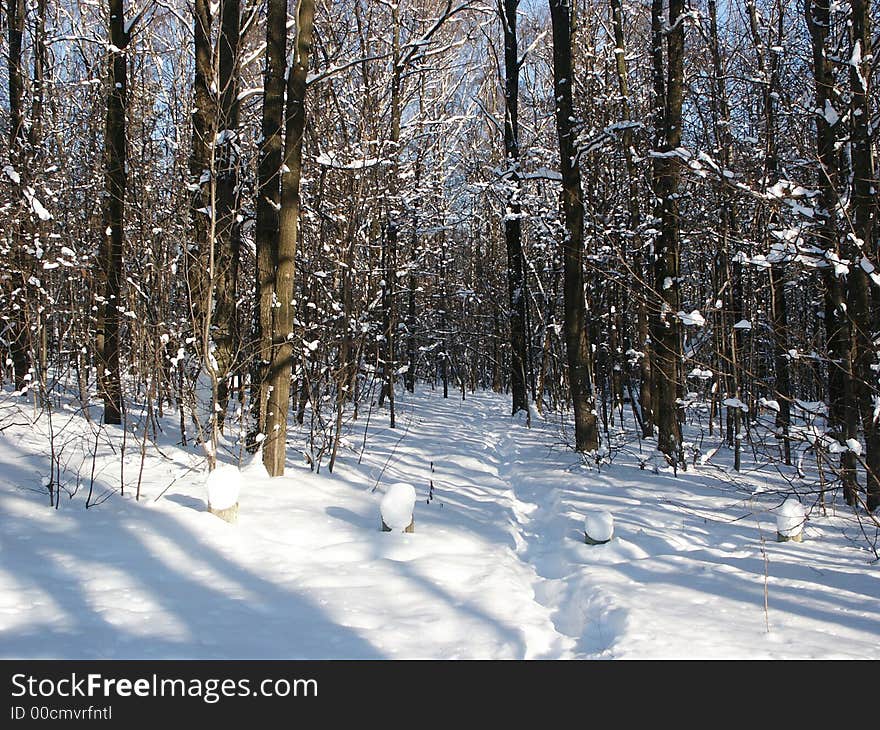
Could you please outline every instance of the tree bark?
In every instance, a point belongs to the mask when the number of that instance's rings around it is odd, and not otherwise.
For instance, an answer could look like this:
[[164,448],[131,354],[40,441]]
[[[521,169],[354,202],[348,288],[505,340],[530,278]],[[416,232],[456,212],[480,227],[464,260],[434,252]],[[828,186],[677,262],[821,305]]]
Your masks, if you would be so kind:
[[123,256],[126,181],[126,131],[127,49],[129,38],[124,19],[124,0],[108,0],[109,16],[108,89],[105,129],[105,194],[103,208],[103,225],[100,261],[103,294],[98,327],[98,375],[99,389],[104,402],[104,424],[121,424],[122,402],[119,355],[120,341],[119,334]]
[[563,209],[565,222],[563,292],[565,319],[564,325],[570,389],[574,408],[575,422],[575,449],[580,452],[593,452],[599,447],[597,420],[589,368],[590,348],[584,286],[583,261],[583,224],[584,212],[579,164],[574,136],[572,89],[572,46],[571,7],[568,0],[549,0],[552,25],[553,41],[554,95],[556,101],[556,124],[560,155],[563,195]]
[[[654,360],[652,364],[655,380],[655,420],[658,427],[658,448],[672,464],[684,465],[677,399],[682,354],[680,324],[677,314],[680,304],[678,193],[679,173],[678,163],[668,155],[681,145],[682,123],[684,37],[684,0],[669,0],[668,30],[663,29],[663,0],[652,0],[652,22],[656,150],[660,155],[652,160],[652,184],[656,205],[655,216],[660,222],[660,234],[655,243],[654,260],[654,274],[655,290],[659,299],[652,315],[651,332]],[[666,36],[666,61],[664,65],[662,38]]]
[[[744,318],[744,310],[742,298],[742,265],[737,256],[732,255],[731,244],[737,237],[737,209],[735,200],[723,182],[718,185],[718,206],[720,211],[719,230],[722,275],[719,282],[723,286],[729,283],[722,301],[726,300],[719,322],[727,342],[722,351],[721,369],[726,372],[728,386],[726,396],[735,400],[738,404],[743,402],[743,345],[742,330],[735,328],[734,324]],[[710,24],[711,53],[713,72],[713,91],[711,104],[717,149],[716,156],[723,170],[731,169],[731,154],[733,147],[730,110],[727,93],[724,59],[718,29],[716,0],[709,0],[708,5]],[[729,442],[734,451],[734,469],[738,472],[741,468],[743,410],[740,405],[727,407]]]
[[220,5],[219,70],[219,101],[215,161],[217,214],[216,212],[215,299],[212,333],[218,370],[217,377],[218,427],[222,430],[229,400],[230,382],[240,355],[240,341],[237,317],[237,288],[241,235],[238,219],[238,200],[239,166],[237,137],[239,122],[238,84],[241,37],[240,0],[222,0]]
[[526,374],[527,347],[526,316],[526,297],[523,253],[521,237],[521,225],[518,105],[520,61],[518,57],[517,16],[519,0],[499,0],[504,34],[505,62],[505,109],[504,140],[506,163],[505,177],[506,193],[506,209],[504,219],[504,231],[507,253],[507,272],[510,313],[510,339],[511,349],[510,376],[512,396],[512,415],[522,410],[529,414]]
[[[847,308],[846,284],[837,274],[833,261],[841,258],[840,242],[838,238],[838,193],[841,173],[836,144],[838,119],[833,125],[823,110],[835,104],[834,76],[826,48],[831,16],[829,0],[810,0],[804,5],[806,22],[811,37],[816,104],[816,146],[819,163],[817,222],[814,233],[818,246],[825,252],[821,270],[825,291],[825,316],[826,338],[829,355],[828,374],[829,421],[832,435],[843,445],[850,438],[857,438],[858,414],[853,373],[852,333]],[[840,456],[840,475],[846,503],[852,505],[856,502],[856,455],[845,446]]]
[[390,155],[392,160],[388,191],[388,211],[382,239],[381,265],[383,270],[382,303],[384,344],[382,369],[383,381],[379,402],[380,407],[387,396],[389,403],[389,424],[391,428],[396,428],[395,389],[395,362],[397,315],[396,308],[398,232],[399,228],[400,202],[398,187],[399,167],[399,152],[402,108],[401,93],[403,69],[401,61],[399,4],[391,5],[392,41],[392,69],[390,97],[391,110]]
[[[640,386],[639,390],[640,422],[643,438],[653,437],[654,427],[652,392],[651,344],[648,327],[648,318],[645,294],[637,297],[636,307],[637,311],[636,333],[639,353],[639,370]],[[639,230],[642,220],[638,180],[639,175],[634,158],[633,128],[627,125],[622,132],[622,145],[627,169],[629,229],[633,242],[633,266],[640,278],[644,275],[642,250],[643,244]],[[615,47],[615,61],[619,90],[622,100],[622,118],[625,123],[631,120],[630,96],[628,74],[625,56],[625,45],[622,0],[610,0]]]
[[[773,337],[775,384],[775,394],[779,405],[775,425],[783,447],[783,457],[786,465],[791,465],[791,441],[790,437],[792,392],[788,346],[789,338],[787,302],[785,288],[786,265],[790,262],[790,253],[784,247],[777,254],[770,256],[771,264],[769,275]],[[775,47],[767,48],[762,39],[758,13],[754,0],[748,0],[747,7],[753,44],[755,48],[758,68],[764,80],[762,98],[765,123],[765,182],[768,187],[775,185],[780,178],[779,169],[778,134],[776,103],[780,89],[779,78],[779,50],[784,40],[784,5],[779,2]],[[778,223],[778,214],[772,212],[765,230],[765,248],[771,249],[769,234]]]
[[278,238],[281,189],[281,172],[283,157],[282,129],[284,110],[287,4],[284,0],[269,0],[267,5],[265,67],[261,136],[258,165],[258,196],[256,206],[256,288],[258,300],[254,315],[254,337],[256,348],[252,362],[252,426],[249,445],[254,451],[267,436],[267,410],[270,382],[269,366],[272,360],[273,306]]
[[875,304],[872,318],[869,286],[866,270],[871,270],[877,261],[876,220],[878,213],[878,186],[873,155],[871,128],[871,108],[872,44],[870,0],[850,0],[851,12],[850,98],[851,150],[852,170],[851,221],[857,241],[851,243],[852,250],[849,257],[853,262],[850,271],[849,284],[850,290],[848,312],[853,321],[855,354],[854,361],[861,421],[866,445],[866,472],[867,510],[874,511],[880,504],[880,433],[874,417],[874,399],[877,394],[877,374],[871,367],[878,361],[872,337],[880,330],[879,310]]
[[294,57],[292,67],[288,69],[284,153],[284,163],[281,180],[281,204],[276,262],[272,341],[273,353],[270,371],[270,388],[267,410],[267,437],[263,452],[263,462],[270,476],[282,476],[285,468],[287,422],[290,403],[290,391],[294,310],[294,289],[295,257],[300,234],[300,191],[302,172],[302,153],[306,122],[306,92],[309,63],[313,40],[314,0],[300,0],[297,9]]
[[[28,180],[27,137],[25,130],[24,115],[22,52],[22,45],[25,23],[24,0],[7,0],[7,14],[9,51],[8,70],[9,116],[9,160],[20,176],[17,185],[18,200],[23,200],[23,190]],[[24,303],[19,301],[18,309],[14,312],[10,352],[12,361],[14,386],[17,392],[26,388],[29,362],[28,352],[29,335]],[[13,226],[12,234],[14,238],[13,252],[18,261],[14,266],[22,275],[22,287],[25,283],[23,260],[20,255],[21,241],[24,237],[24,221],[18,221]]]

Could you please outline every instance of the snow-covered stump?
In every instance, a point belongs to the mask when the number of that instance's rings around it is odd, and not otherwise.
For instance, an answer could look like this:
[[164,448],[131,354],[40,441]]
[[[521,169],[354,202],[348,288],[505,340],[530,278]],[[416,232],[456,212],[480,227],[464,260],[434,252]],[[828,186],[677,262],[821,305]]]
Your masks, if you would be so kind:
[[237,522],[239,510],[239,505],[236,503],[230,507],[221,509],[216,507],[211,503],[209,503],[209,512],[217,516],[226,522],[233,523]]
[[208,476],[206,484],[208,493],[208,511],[229,523],[234,523],[238,520],[239,506],[238,502],[241,486],[241,474],[238,468],[233,465],[218,464]]
[[381,531],[386,532],[397,532],[414,533],[414,509],[416,498],[415,488],[411,484],[400,482],[390,485],[380,503],[380,511]]
[[598,511],[588,515],[585,519],[584,526],[585,542],[589,545],[599,545],[607,543],[612,539],[614,530],[613,516],[608,511]]
[[805,511],[803,506],[797,498],[792,496],[787,498],[783,504],[779,507],[776,513],[777,529],[777,542],[784,542],[788,541],[799,542],[803,542],[803,527],[805,520]]
[[[401,530],[396,530],[386,524],[384,520],[381,520],[381,532],[392,532],[394,531],[401,532]],[[403,529],[402,532],[407,533],[414,533],[414,517],[410,522],[408,526]]]

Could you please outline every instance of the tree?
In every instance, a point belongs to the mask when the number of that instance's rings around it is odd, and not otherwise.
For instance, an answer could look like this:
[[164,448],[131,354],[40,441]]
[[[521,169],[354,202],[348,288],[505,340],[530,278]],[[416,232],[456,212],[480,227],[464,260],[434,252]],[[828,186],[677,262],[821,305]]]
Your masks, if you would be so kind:
[[[265,64],[261,133],[258,164],[258,186],[256,206],[255,263],[257,305],[254,309],[254,341],[256,350],[252,358],[252,422],[250,444],[254,450],[267,436],[267,407],[269,402],[271,373],[269,367],[273,357],[273,315],[279,227],[279,217],[281,190],[280,180],[283,157],[282,129],[284,110],[284,81],[287,34],[286,0],[267,0]],[[283,410],[287,414],[287,403]]]
[[[682,109],[684,85],[684,0],[668,0],[668,27],[664,27],[664,0],[652,0],[652,62],[654,85],[654,105],[655,152],[652,161],[652,185],[655,202],[654,218],[660,225],[653,252],[654,288],[658,298],[654,305],[651,321],[651,339],[654,357],[653,370],[655,381],[654,417],[658,428],[658,448],[672,464],[684,464],[678,403],[682,352],[679,314],[680,306],[680,251],[678,190],[679,168],[675,156],[682,139]],[[664,37],[666,53],[664,57]]]
[[850,291],[848,311],[853,320],[856,352],[854,364],[858,381],[857,387],[861,419],[866,447],[866,508],[871,512],[880,507],[880,431],[877,424],[874,405],[877,395],[877,377],[873,366],[878,360],[873,338],[880,330],[880,306],[875,302],[872,310],[867,272],[872,270],[878,254],[877,218],[880,213],[880,198],[872,142],[871,120],[873,111],[871,106],[873,47],[870,0],[851,0],[849,81],[850,87],[849,120],[851,127],[852,188],[850,217],[853,235],[849,237],[852,260],[860,262],[850,269]]
[[584,213],[579,162],[575,141],[572,81],[571,8],[566,0],[550,0],[553,40],[554,95],[556,102],[555,115],[562,176],[562,194],[565,234],[563,243],[564,279],[564,324],[569,383],[575,418],[575,449],[581,452],[591,452],[598,449],[598,432],[589,366],[590,347],[584,288],[583,259],[583,224]]
[[220,7],[218,50],[218,79],[217,132],[215,137],[216,213],[215,298],[216,302],[212,324],[212,337],[217,368],[217,415],[221,431],[229,402],[230,382],[237,371],[242,350],[238,319],[238,274],[240,261],[241,233],[239,210],[239,143],[238,134],[240,110],[239,95],[239,70],[242,40],[240,0],[221,0]]
[[[624,13],[622,0],[610,0],[615,47],[614,51],[615,67],[622,104],[622,120],[624,127],[621,137],[627,172],[627,195],[628,229],[634,240],[632,248],[634,256],[633,268],[640,280],[643,276],[642,237],[639,232],[642,222],[642,214],[638,181],[639,175],[634,156],[634,143],[629,80],[626,59],[624,31]],[[648,329],[648,318],[644,293],[637,293],[637,322],[636,335],[640,380],[639,395],[642,435],[646,438],[654,436],[654,421],[652,395],[651,344]]]
[[272,324],[272,357],[270,369],[266,427],[267,438],[263,448],[263,462],[270,476],[282,476],[285,468],[287,423],[289,411],[292,355],[295,258],[300,234],[301,197],[300,192],[302,173],[303,142],[306,126],[306,94],[309,63],[313,40],[313,30],[315,6],[313,0],[300,0],[297,11],[293,62],[288,71],[285,125],[284,158],[281,179],[281,204],[274,273],[274,302]]
[[[24,110],[24,90],[22,60],[22,45],[25,23],[25,8],[23,0],[7,0],[7,15],[9,54],[8,61],[9,123],[9,159],[18,182],[12,181],[16,188],[18,201],[24,200],[24,190],[27,185],[27,140]],[[26,387],[29,363],[28,352],[29,337],[24,308],[18,303],[11,328],[10,347],[13,370],[14,385],[17,391],[21,391]],[[24,264],[20,254],[22,239],[24,235],[23,225],[19,224],[13,232],[13,250],[19,275],[23,279]],[[22,279],[20,286],[26,284]]]
[[519,96],[519,73],[521,61],[518,54],[517,19],[519,0],[499,0],[499,12],[501,16],[504,34],[504,61],[505,75],[504,86],[505,108],[504,131],[505,165],[504,180],[507,191],[506,208],[504,218],[504,233],[507,255],[507,275],[510,312],[510,343],[511,351],[510,374],[513,416],[519,411],[525,411],[528,419],[529,412],[526,376],[527,351],[528,347],[526,327],[526,284],[522,243],[520,195],[521,191],[519,156],[519,127],[518,118]]
[[120,320],[125,212],[127,139],[126,127],[127,48],[130,41],[132,26],[125,23],[124,0],[108,0],[109,20],[109,33],[106,120],[105,129],[105,184],[103,214],[104,226],[100,258],[101,276],[103,288],[96,336],[99,390],[104,401],[104,422],[108,424],[121,424],[122,394],[120,379]]
[[[765,160],[764,185],[771,188],[780,181],[780,172],[778,108],[780,93],[780,54],[783,47],[785,14],[783,3],[779,2],[775,39],[771,35],[771,28],[762,28],[755,0],[748,0],[747,5],[752,42],[755,48],[757,65],[761,80],[764,127]],[[771,292],[771,309],[774,350],[775,389],[779,408],[776,418],[776,425],[783,442],[783,457],[786,464],[791,466],[791,371],[789,360],[788,310],[785,287],[786,268],[793,258],[784,245],[777,245],[775,253],[770,257],[771,265],[769,272]],[[774,230],[779,231],[780,217],[774,210],[766,222],[764,241],[766,247],[771,248],[770,237]],[[762,36],[762,32],[767,34],[766,42]]]
[[[811,37],[816,107],[821,113],[815,114],[819,198],[814,235],[821,258],[820,263],[824,287],[825,325],[829,352],[828,377],[829,419],[833,435],[842,445],[858,436],[858,405],[856,400],[851,323],[847,311],[846,282],[841,278],[839,266],[833,265],[842,259],[838,198],[842,180],[837,142],[839,118],[826,110],[833,110],[838,102],[836,85],[827,46],[831,25],[830,5],[828,0],[810,0],[804,5],[807,25]],[[856,453],[845,447],[840,453],[840,474],[846,502],[853,505],[856,499]]]

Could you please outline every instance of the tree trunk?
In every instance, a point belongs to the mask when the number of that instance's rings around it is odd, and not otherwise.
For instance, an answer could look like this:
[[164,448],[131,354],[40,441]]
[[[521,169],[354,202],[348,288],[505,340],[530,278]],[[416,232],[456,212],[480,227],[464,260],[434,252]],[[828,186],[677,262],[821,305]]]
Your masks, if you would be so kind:
[[219,70],[219,107],[218,112],[215,162],[216,184],[216,241],[214,289],[215,304],[212,325],[212,337],[215,347],[214,353],[218,367],[217,410],[218,428],[222,430],[228,404],[231,380],[240,351],[240,342],[237,319],[237,279],[239,264],[241,233],[238,221],[238,143],[237,136],[239,121],[238,83],[241,27],[239,0],[222,0],[220,7]]
[[249,445],[254,451],[267,436],[267,410],[270,382],[269,366],[272,359],[273,306],[281,189],[281,170],[283,157],[282,126],[284,110],[284,80],[287,36],[286,29],[287,17],[285,0],[269,0],[267,7],[266,32],[266,62],[258,171],[258,196],[256,206],[256,286],[258,301],[254,314],[254,338],[256,349],[253,359],[252,384],[252,429]]
[[876,304],[872,318],[868,280],[866,270],[873,270],[872,260],[877,262],[876,219],[878,212],[877,179],[873,154],[871,128],[871,105],[872,45],[870,0],[850,0],[851,18],[850,110],[852,175],[851,220],[858,242],[853,243],[850,260],[860,262],[850,268],[850,293],[848,310],[855,333],[855,373],[862,426],[866,445],[866,466],[867,510],[874,511],[880,504],[880,433],[874,417],[874,399],[877,393],[877,374],[871,367],[878,361],[872,338],[880,329]]
[[103,209],[103,225],[100,260],[103,289],[102,315],[99,319],[98,336],[99,347],[98,368],[99,389],[104,402],[104,424],[121,424],[122,402],[119,356],[119,336],[126,183],[126,125],[127,47],[129,38],[124,19],[124,0],[108,0],[109,13],[108,92],[105,131],[105,195]]
[[[783,455],[786,465],[791,465],[791,441],[790,437],[792,392],[788,346],[789,338],[787,305],[785,287],[786,264],[790,262],[790,255],[783,245],[780,251],[770,256],[771,266],[769,273],[776,398],[779,404],[775,425],[783,446]],[[756,53],[758,68],[766,82],[762,87],[765,124],[765,177],[767,187],[775,185],[779,179],[778,131],[777,127],[776,102],[780,89],[778,68],[779,64],[779,50],[784,40],[784,6],[780,3],[778,7],[777,30],[775,46],[768,49],[762,39],[758,13],[754,0],[749,0],[747,4],[752,40]],[[764,226],[765,234],[765,249],[771,249],[769,234],[778,223],[778,216],[774,211],[770,216],[769,225]]]
[[568,0],[549,0],[552,25],[553,43],[554,95],[556,102],[556,123],[560,154],[563,194],[563,209],[565,221],[563,293],[565,320],[564,324],[570,389],[575,413],[575,449],[581,452],[591,452],[598,449],[598,430],[589,367],[590,349],[584,287],[583,260],[583,222],[584,214],[580,171],[574,136],[572,90],[572,47],[571,8]]
[[[639,391],[640,421],[643,438],[653,437],[654,425],[652,399],[651,345],[648,326],[645,294],[636,298],[637,320],[636,332],[639,352],[639,369],[640,387]],[[639,174],[635,163],[633,145],[633,130],[627,125],[622,132],[622,145],[627,169],[629,230],[632,237],[633,267],[640,278],[643,274],[642,240],[639,231],[642,219],[638,181]],[[615,44],[615,55],[618,86],[623,103],[622,120],[629,123],[631,117],[629,84],[625,53],[622,0],[610,0]]]
[[[743,318],[742,283],[742,266],[738,257],[732,255],[731,242],[737,238],[737,222],[736,203],[724,182],[718,184],[718,207],[720,211],[719,233],[723,275],[718,283],[727,289],[722,301],[726,300],[719,323],[728,340],[723,352],[721,370],[727,372],[728,391],[726,395],[736,401],[737,405],[728,407],[728,441],[734,450],[734,469],[738,472],[741,467],[742,437],[741,431],[743,411],[739,403],[743,403],[743,346],[741,330],[733,326]],[[730,112],[727,94],[725,69],[717,21],[717,2],[709,0],[708,6],[710,21],[711,52],[713,71],[713,90],[711,105],[717,150],[715,154],[723,170],[731,169],[731,153],[733,146]]]
[[779,406],[775,422],[776,429],[783,442],[783,456],[786,465],[791,465],[791,441],[790,437],[791,415],[791,383],[788,351],[786,346],[788,341],[788,317],[785,294],[785,269],[783,263],[774,261],[771,266],[770,273],[771,299],[771,312],[774,337],[774,348],[775,390]]
[[[677,315],[680,307],[678,192],[679,172],[678,163],[667,155],[680,146],[682,129],[684,32],[683,18],[684,0],[669,0],[668,30],[663,30],[663,0],[652,0],[653,67],[654,71],[656,149],[662,156],[653,158],[652,185],[657,205],[655,216],[660,222],[660,235],[655,243],[654,260],[655,290],[660,300],[652,314],[651,338],[654,358],[653,365],[656,398],[654,413],[658,429],[658,448],[671,463],[684,465],[677,400],[682,355],[680,325]],[[662,38],[666,36],[667,58],[664,65]]]
[[[837,149],[837,121],[833,124],[823,112],[815,115],[819,166],[817,224],[814,233],[818,246],[826,253],[821,271],[825,290],[825,324],[829,355],[828,375],[829,423],[832,435],[843,445],[850,438],[857,438],[858,414],[854,388],[852,349],[852,336],[847,308],[846,286],[835,270],[831,259],[841,259],[840,243],[838,239],[838,217],[836,213],[841,172]],[[805,16],[812,43],[813,67],[817,109],[822,110],[834,106],[835,96],[833,72],[826,48],[831,16],[829,0],[809,0],[805,5]],[[840,456],[840,474],[846,503],[852,505],[856,502],[856,455],[845,447]]]
[[281,181],[281,204],[276,262],[272,341],[273,350],[270,371],[270,390],[267,408],[267,437],[263,452],[263,462],[270,476],[282,476],[285,468],[287,422],[290,403],[294,309],[293,303],[294,291],[295,257],[300,233],[300,190],[302,171],[302,153],[306,122],[305,102],[309,61],[313,40],[314,0],[300,0],[297,13],[293,66],[288,70],[283,173]]
[[[419,207],[418,198],[413,203],[411,240],[410,247],[410,268],[408,276],[407,293],[406,337],[407,359],[407,369],[404,376],[405,387],[408,392],[415,393],[417,355],[417,338],[416,334],[418,326],[416,303],[418,284],[417,270],[419,255]],[[420,157],[416,162],[415,178],[414,183],[417,191],[420,187],[422,167]]]
[[203,423],[197,420],[197,440],[206,443],[214,440],[215,412],[217,375],[212,366],[210,351],[210,322],[212,306],[214,271],[213,241],[216,228],[215,208],[214,147],[217,116],[217,100],[214,91],[214,55],[211,38],[212,19],[209,0],[195,0],[193,7],[194,69],[194,101],[190,174],[192,240],[187,249],[186,263],[193,331],[200,345],[203,371],[211,378],[210,422]]
[[[7,0],[7,12],[9,55],[8,67],[9,115],[9,155],[11,164],[19,174],[19,181],[16,185],[19,200],[24,200],[23,191],[28,177],[27,140],[25,132],[23,98],[22,42],[25,24],[24,0]],[[14,314],[10,350],[12,362],[14,385],[17,392],[27,387],[29,336],[25,305],[21,302]],[[18,262],[14,265],[16,270],[21,273],[23,287],[25,283],[23,260],[20,255],[21,241],[24,237],[24,219],[13,226],[13,252]]]
[[382,370],[383,384],[378,405],[383,405],[386,396],[389,402],[389,427],[396,428],[395,391],[395,362],[397,318],[396,309],[398,232],[401,202],[398,193],[400,128],[402,111],[401,90],[403,69],[401,63],[399,5],[394,3],[391,7],[392,36],[391,117],[390,143],[391,171],[388,189],[388,202],[389,208],[382,241],[382,265],[383,273],[382,302],[384,341]]
[[521,236],[520,200],[521,191],[519,157],[518,107],[520,61],[518,57],[517,20],[518,0],[503,0],[502,15],[505,52],[505,110],[504,141],[506,162],[505,179],[507,204],[504,219],[504,231],[507,253],[507,273],[510,310],[510,338],[511,348],[510,375],[512,395],[512,415],[522,410],[529,414],[526,376],[527,343],[526,320],[526,297],[523,254]]

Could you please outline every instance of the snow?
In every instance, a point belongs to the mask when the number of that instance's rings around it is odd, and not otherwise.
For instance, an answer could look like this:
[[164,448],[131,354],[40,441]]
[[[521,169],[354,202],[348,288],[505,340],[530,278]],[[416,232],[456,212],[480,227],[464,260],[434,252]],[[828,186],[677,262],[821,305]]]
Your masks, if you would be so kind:
[[416,490],[410,483],[398,482],[389,486],[380,503],[380,511],[383,523],[393,531],[403,531],[409,526],[413,519],[414,508],[416,500]]
[[795,399],[796,406],[809,414],[816,415],[826,415],[828,411],[827,404],[821,401],[806,401],[799,399]]
[[859,456],[862,452],[862,448],[860,442],[856,439],[850,438],[845,441],[848,450]]
[[862,90],[866,92],[868,91],[868,81],[864,75],[862,65],[863,61],[862,52],[862,42],[859,38],[854,45],[852,54],[849,63],[852,67]]
[[733,325],[733,328],[739,330],[752,330],[752,323],[748,320],[744,319],[737,322]]
[[694,377],[703,380],[707,380],[713,378],[714,374],[712,370],[696,367],[688,373],[688,377]]
[[7,177],[15,184],[21,184],[21,179],[19,173],[10,165],[8,164],[3,166],[3,170]]
[[738,398],[727,398],[722,401],[722,405],[726,407],[739,409],[744,412],[748,412],[748,405],[746,404]]
[[611,540],[614,530],[614,524],[613,517],[610,512],[603,510],[588,513],[585,519],[584,528],[587,535],[593,540],[597,542],[605,542]]
[[880,286],[880,276],[871,262],[866,257],[862,257],[860,264],[861,268],[867,273],[875,285]]
[[209,474],[206,480],[206,487],[209,507],[219,510],[224,510],[232,507],[238,503],[242,485],[242,476],[237,466],[229,464],[219,464]]
[[[138,501],[134,500],[141,455],[130,445],[122,459],[120,427],[104,427],[95,464],[93,506],[86,510],[95,434],[76,409],[54,411],[55,429],[64,428],[66,466],[59,510],[51,509],[42,484],[48,468],[48,421],[12,422],[0,435],[0,658],[101,658],[284,659],[445,658],[449,659],[880,658],[880,566],[862,541],[858,520],[842,502],[829,500],[826,516],[812,504],[803,545],[772,540],[781,496],[790,494],[794,472],[754,466],[747,448],[739,486],[728,471],[731,457],[719,437],[705,437],[706,460],[674,475],[648,444],[613,442],[614,460],[598,468],[564,447],[559,417],[532,415],[531,428],[508,416],[509,399],[487,392],[446,399],[427,392],[396,396],[398,429],[387,428],[387,414],[374,412],[362,456],[365,418],[350,423],[333,473],[311,471],[298,455],[304,434],[292,432],[286,476],[270,480],[259,458],[242,457],[238,523],[230,524],[207,513],[204,453],[199,445],[179,446],[174,413],[161,422],[158,449],[148,443]],[[416,533],[381,533],[376,526],[378,488],[405,481],[418,495]],[[614,540],[599,548],[584,543],[585,517],[603,511],[614,516]],[[144,417],[138,405],[126,409],[132,426]]]
[[263,94],[264,90],[262,86],[252,87],[240,91],[237,98],[238,102],[242,102],[250,98],[255,96],[259,96]]
[[366,158],[358,160],[344,161],[339,160],[336,156],[328,153],[321,153],[316,156],[315,161],[319,165],[344,170],[357,170],[372,167],[383,162],[378,158]]
[[836,252],[832,250],[829,250],[824,253],[824,257],[828,263],[830,263],[834,268],[835,275],[839,277],[846,276],[849,272],[849,261],[840,258]]
[[701,327],[705,325],[705,319],[698,310],[694,310],[688,314],[682,311],[678,311],[678,316],[683,325],[688,326],[697,326]]
[[834,126],[839,121],[840,117],[839,115],[832,105],[830,101],[826,99],[824,108],[822,114],[829,126]]
[[45,221],[51,220],[52,216],[37,197],[33,188],[28,187],[24,189],[23,193],[32,210],[40,220]]
[[788,497],[776,511],[777,532],[781,535],[787,537],[795,536],[801,532],[805,519],[805,511],[803,506],[797,497]]

